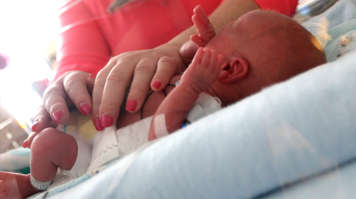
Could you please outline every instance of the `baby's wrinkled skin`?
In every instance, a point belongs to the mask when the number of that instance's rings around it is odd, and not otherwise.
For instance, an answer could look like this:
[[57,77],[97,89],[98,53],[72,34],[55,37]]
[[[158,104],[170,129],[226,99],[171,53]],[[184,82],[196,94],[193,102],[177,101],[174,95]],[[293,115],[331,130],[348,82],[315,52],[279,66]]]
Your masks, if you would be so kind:
[[[202,9],[198,6],[194,11],[193,22],[199,34],[192,36],[192,40],[200,47],[193,60],[184,73],[171,79],[172,84],[181,79],[179,84],[175,87],[168,86],[164,92],[154,92],[147,99],[142,109],[142,117],[153,116],[153,120],[158,115],[165,115],[167,128],[170,133],[179,128],[200,93],[205,92],[220,99],[225,106],[242,99],[272,84],[282,81],[326,62],[325,57],[314,37],[302,27],[291,19],[278,13],[267,11],[252,11],[241,17],[233,23],[228,25],[217,34]],[[53,179],[58,168],[69,169],[73,166],[77,155],[77,146],[75,141],[71,136],[64,134],[53,128],[44,129],[39,135],[29,137],[27,141],[32,150],[31,159],[31,173],[37,179],[43,181],[49,181]],[[29,182],[29,175],[23,175],[0,172],[0,187],[7,187],[6,191],[0,188],[0,198],[23,198],[38,192]],[[141,112],[135,113],[123,112],[117,124],[119,128],[130,124],[141,119]],[[154,126],[152,123],[149,138],[151,140],[156,138]],[[116,0],[117,6],[130,0],[120,1]],[[17,193],[16,197],[8,193]]]

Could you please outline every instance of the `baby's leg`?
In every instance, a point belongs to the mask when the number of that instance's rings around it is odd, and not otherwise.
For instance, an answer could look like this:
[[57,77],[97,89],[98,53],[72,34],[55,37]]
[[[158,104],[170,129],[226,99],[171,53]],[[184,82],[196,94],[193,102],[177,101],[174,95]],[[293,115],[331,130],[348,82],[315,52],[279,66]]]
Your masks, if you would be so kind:
[[34,140],[31,146],[31,173],[32,177],[41,182],[47,182],[53,180],[57,172],[58,167],[62,169],[69,170],[73,167],[77,157],[78,148],[77,144],[75,140],[72,136],[65,134],[53,128],[47,128],[42,131]]

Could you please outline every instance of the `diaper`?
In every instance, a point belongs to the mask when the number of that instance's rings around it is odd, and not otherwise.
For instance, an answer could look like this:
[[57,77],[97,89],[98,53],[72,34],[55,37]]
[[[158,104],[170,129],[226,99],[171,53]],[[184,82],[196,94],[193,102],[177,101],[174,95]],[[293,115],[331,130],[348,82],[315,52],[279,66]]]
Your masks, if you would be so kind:
[[[31,183],[40,190],[45,190],[49,187],[56,187],[56,186],[75,179],[84,180],[91,176],[95,175],[108,166],[112,162],[126,156],[131,156],[125,159],[125,162],[118,172],[123,175],[130,166],[132,162],[136,159],[136,155],[142,150],[154,142],[148,142],[148,135],[152,119],[152,116],[141,120],[117,130],[115,127],[110,127],[100,132],[97,132],[92,124],[91,120],[80,115],[74,114],[71,117],[71,121],[69,125],[57,127],[59,130],[72,136],[76,141],[78,145],[78,153],[76,161],[71,170],[59,170],[59,173],[53,183],[51,182],[40,182],[31,177]],[[198,97],[195,105],[188,114],[187,119],[189,122],[193,122],[207,115],[212,113],[221,108],[221,103],[219,99],[204,93]],[[77,178],[84,175],[84,178]],[[62,176],[67,176],[64,178],[60,177]]]
[[81,176],[86,173],[90,163],[92,155],[92,146],[93,138],[97,132],[91,121],[90,117],[84,116],[77,112],[72,112],[71,119],[70,123],[68,125],[62,126],[57,127],[57,129],[71,136],[76,140],[78,148],[77,156],[76,161],[73,167],[69,170],[65,170],[61,169],[59,173],[68,176],[71,178],[76,178]]
[[[92,158],[88,169],[88,173],[93,174],[97,173],[104,169],[105,165],[113,160],[120,158],[140,149],[147,147],[151,143],[148,143],[148,135],[152,119],[152,116],[151,116],[124,127],[117,130],[113,127],[104,129],[106,130],[97,134],[94,139],[93,146]],[[221,107],[221,101],[217,98],[209,95],[205,93],[201,93],[194,106],[188,114],[187,119],[189,122],[193,122],[220,109]]]
[[148,135],[151,122],[153,116],[151,116],[124,127],[117,130],[113,127],[106,128],[105,130],[97,134],[94,139],[92,157],[88,171],[89,174],[95,174],[99,172],[104,168],[106,164],[113,160],[117,159],[126,155],[134,151],[148,142]]
[[77,143],[78,149],[76,161],[72,168],[69,170],[61,170],[62,174],[69,176],[72,178],[76,178],[81,176],[86,173],[87,169],[88,169],[91,158],[92,153],[91,150],[91,145],[82,138],[81,137],[77,132],[68,132],[66,133],[74,137]]

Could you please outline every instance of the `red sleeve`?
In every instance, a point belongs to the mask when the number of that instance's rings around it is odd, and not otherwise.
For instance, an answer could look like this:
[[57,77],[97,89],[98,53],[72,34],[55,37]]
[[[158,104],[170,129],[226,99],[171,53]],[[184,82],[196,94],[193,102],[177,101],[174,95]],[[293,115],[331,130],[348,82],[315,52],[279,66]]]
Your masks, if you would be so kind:
[[88,72],[94,75],[106,64],[110,57],[111,53],[108,44],[103,35],[95,19],[82,1],[72,0],[62,8],[60,14],[60,18],[62,30],[61,31],[61,42],[58,54],[55,79],[64,73],[69,71],[78,70]]
[[255,0],[258,5],[263,9],[268,9],[277,11],[281,13],[289,16],[293,16],[295,13],[298,2],[298,0]]

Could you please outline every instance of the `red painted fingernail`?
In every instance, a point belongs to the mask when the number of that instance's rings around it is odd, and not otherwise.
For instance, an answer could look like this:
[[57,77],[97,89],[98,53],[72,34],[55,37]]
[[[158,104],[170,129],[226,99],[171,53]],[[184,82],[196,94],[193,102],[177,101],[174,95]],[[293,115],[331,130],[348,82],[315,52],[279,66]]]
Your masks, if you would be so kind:
[[37,129],[39,125],[39,122],[35,122],[32,126],[31,128],[32,132],[37,132]]
[[82,114],[87,115],[91,112],[91,108],[89,104],[84,104],[80,105],[80,111]]
[[101,124],[100,119],[98,117],[94,117],[96,118],[93,118],[93,122],[96,129],[96,130],[100,131],[104,129]]
[[28,140],[27,139],[23,142],[22,147],[27,148],[28,146]]
[[108,115],[103,115],[105,116],[102,116],[100,120],[101,122],[101,126],[105,128],[105,127],[109,127],[109,126],[113,125],[113,119],[112,117]]
[[137,106],[137,102],[134,100],[128,100],[126,104],[126,107],[125,107],[127,111],[135,111]]
[[153,86],[155,89],[159,89],[161,86],[162,85],[160,81],[154,81]]
[[53,118],[56,123],[59,124],[60,120],[62,116],[62,111],[57,111],[53,113]]

